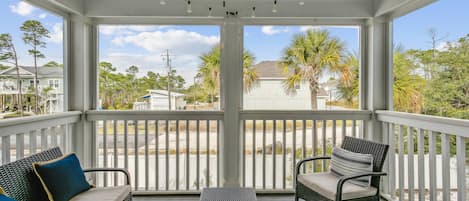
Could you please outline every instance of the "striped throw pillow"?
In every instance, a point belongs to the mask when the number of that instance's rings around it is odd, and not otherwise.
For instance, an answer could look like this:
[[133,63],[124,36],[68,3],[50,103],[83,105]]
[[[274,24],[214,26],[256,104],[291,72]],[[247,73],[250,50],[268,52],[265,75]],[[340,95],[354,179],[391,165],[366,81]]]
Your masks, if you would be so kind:
[[[370,154],[364,154],[352,152],[341,148],[335,147],[332,152],[330,168],[330,172],[340,177],[343,176],[347,176],[367,172],[373,172],[373,156]],[[371,180],[371,176],[367,177],[362,177],[350,180],[348,181],[354,184],[365,187],[369,187]]]

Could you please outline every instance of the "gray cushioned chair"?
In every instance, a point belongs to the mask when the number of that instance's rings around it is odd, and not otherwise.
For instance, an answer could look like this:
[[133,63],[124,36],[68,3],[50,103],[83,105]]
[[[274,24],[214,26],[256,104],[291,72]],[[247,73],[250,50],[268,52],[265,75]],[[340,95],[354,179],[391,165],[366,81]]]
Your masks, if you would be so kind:
[[[353,152],[373,155],[373,172],[364,172],[360,174],[339,177],[329,172],[325,172],[308,174],[299,174],[303,164],[310,161],[331,159],[327,156],[326,156],[303,159],[297,163],[296,171],[295,200],[297,201],[301,198],[307,201],[329,201],[333,200],[337,201],[344,200],[356,201],[361,200],[379,201],[379,191],[380,177],[387,174],[381,171],[388,151],[388,145],[346,136],[342,144],[341,148]],[[366,176],[372,176],[370,187],[363,187],[347,182],[348,180],[363,177]]]
[[[48,200],[47,196],[40,182],[32,169],[32,163],[52,160],[60,157],[63,155],[59,148],[56,147],[7,164],[0,166],[0,187],[2,187],[9,196],[15,200],[22,201],[44,201]],[[94,201],[98,200],[105,201],[131,201],[132,199],[129,174],[126,170],[115,168],[95,168],[91,169],[84,169],[84,173],[91,172],[104,171],[121,172],[125,174],[126,178],[126,185],[114,187],[98,188],[92,188],[89,190],[81,193],[72,198],[71,201]]]

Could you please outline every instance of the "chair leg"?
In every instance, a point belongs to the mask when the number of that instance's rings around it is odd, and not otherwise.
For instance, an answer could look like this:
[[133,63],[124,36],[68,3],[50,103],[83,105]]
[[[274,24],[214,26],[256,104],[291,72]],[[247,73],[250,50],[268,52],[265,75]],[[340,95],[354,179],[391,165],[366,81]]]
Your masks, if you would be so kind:
[[295,201],[299,201],[299,197],[295,194]]

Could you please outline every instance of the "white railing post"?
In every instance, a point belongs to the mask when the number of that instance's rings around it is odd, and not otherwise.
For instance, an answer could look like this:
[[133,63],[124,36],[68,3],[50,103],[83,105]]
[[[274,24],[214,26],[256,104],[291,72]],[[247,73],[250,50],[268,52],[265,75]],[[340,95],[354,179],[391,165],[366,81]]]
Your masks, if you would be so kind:
[[457,163],[457,176],[458,180],[457,181],[458,189],[462,189],[463,190],[458,190],[458,200],[467,200],[467,196],[466,194],[467,190],[466,185],[467,179],[468,179],[466,175],[466,163],[465,165],[466,157],[466,149],[465,138],[461,136],[457,136],[456,139],[456,143]]
[[240,137],[241,139],[239,112],[241,107],[242,93],[242,88],[243,44],[242,40],[243,36],[243,28],[240,24],[239,20],[235,17],[227,16],[225,22],[222,27],[221,44],[221,107],[224,112],[223,131],[223,135],[221,135],[220,147],[221,155],[221,164],[220,168],[221,172],[221,186],[237,187],[240,186],[240,178],[241,168],[240,163],[241,150]]

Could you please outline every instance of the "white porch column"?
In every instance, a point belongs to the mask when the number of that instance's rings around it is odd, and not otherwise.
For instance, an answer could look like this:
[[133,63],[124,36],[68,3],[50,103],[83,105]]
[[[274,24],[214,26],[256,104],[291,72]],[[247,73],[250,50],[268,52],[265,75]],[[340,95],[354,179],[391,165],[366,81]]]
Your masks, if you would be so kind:
[[[370,19],[367,24],[366,35],[366,49],[367,57],[365,61],[366,63],[366,72],[362,75],[366,76],[365,82],[366,90],[365,94],[366,102],[364,108],[372,111],[390,109],[392,108],[392,29],[392,22],[383,17]],[[374,115],[371,121],[368,120],[365,131],[365,138],[380,142],[383,142],[384,136],[382,123],[378,122]]]
[[225,187],[240,187],[240,163],[241,150],[240,131],[240,125],[239,112],[241,107],[242,95],[242,64],[243,44],[242,40],[243,30],[237,18],[233,17],[227,17],[225,22],[222,27],[221,42],[221,107],[224,112],[224,117],[223,128],[224,134],[220,136],[220,142],[221,162],[220,166],[221,176],[221,185]]
[[[82,16],[74,15],[70,18],[67,24],[68,47],[69,51],[67,55],[69,67],[68,74],[68,91],[69,96],[68,100],[69,110],[76,110],[84,112],[94,108],[94,101],[96,85],[96,71],[94,65],[96,64],[95,59],[95,50],[96,32],[94,26],[91,25],[88,18]],[[74,125],[72,136],[72,149],[78,156],[81,162],[84,167],[93,167],[96,152],[93,134],[93,128],[91,123],[86,121],[84,114],[82,120]]]

